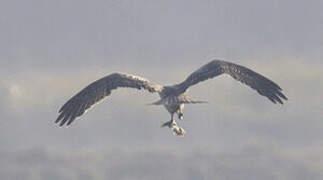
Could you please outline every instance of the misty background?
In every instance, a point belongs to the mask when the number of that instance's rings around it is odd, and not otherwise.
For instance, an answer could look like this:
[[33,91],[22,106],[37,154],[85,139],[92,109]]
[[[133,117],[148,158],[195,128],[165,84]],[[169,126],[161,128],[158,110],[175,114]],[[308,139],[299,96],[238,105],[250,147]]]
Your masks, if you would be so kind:
[[[323,1],[305,1],[279,0],[265,1],[247,0],[243,1],[225,0],[176,1],[118,0],[95,0],[91,1],[63,0],[32,0],[28,1],[2,0],[0,4],[0,179],[200,179],[323,179],[323,104],[322,100],[323,82],[323,11]],[[224,75],[192,87],[188,93],[194,99],[210,101],[207,105],[185,105],[184,120],[178,123],[188,132],[184,138],[174,137],[169,129],[159,127],[161,122],[170,119],[168,112],[162,107],[144,105],[159,99],[158,95],[131,89],[119,89],[68,127],[59,128],[54,122],[59,108],[71,97],[91,82],[115,71],[137,74],[158,83],[166,85],[181,82],[192,72],[213,59],[222,59],[246,66],[264,75],[279,84],[289,99],[283,106],[274,104],[254,91],[229,77]]]

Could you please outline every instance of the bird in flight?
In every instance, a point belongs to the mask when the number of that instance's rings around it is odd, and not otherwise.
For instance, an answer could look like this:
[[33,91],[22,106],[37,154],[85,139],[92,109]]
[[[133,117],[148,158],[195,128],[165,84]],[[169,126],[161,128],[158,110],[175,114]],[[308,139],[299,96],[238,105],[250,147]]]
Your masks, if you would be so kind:
[[175,113],[181,121],[183,118],[183,114],[184,104],[190,104],[205,103],[205,101],[197,101],[192,99],[185,94],[188,88],[198,83],[218,76],[222,74],[228,74],[233,78],[249,86],[263,96],[267,97],[271,102],[283,104],[283,100],[287,100],[287,97],[281,92],[282,90],[277,84],[265,77],[243,66],[220,60],[212,60],[191,74],[181,83],[170,86],[164,86],[150,81],[144,78],[135,75],[123,73],[113,73],[102,78],[90,84],[71,98],[60,108],[58,117],[55,122],[60,126],[69,125],[78,117],[82,115],[92,106],[111,94],[112,90],[119,88],[134,88],[147,90],[152,93],[158,93],[161,99],[149,105],[163,105],[170,114],[170,120],[166,122],[162,123],[162,127],[169,127],[175,135],[182,136],[186,135],[184,129],[178,126],[174,118]]

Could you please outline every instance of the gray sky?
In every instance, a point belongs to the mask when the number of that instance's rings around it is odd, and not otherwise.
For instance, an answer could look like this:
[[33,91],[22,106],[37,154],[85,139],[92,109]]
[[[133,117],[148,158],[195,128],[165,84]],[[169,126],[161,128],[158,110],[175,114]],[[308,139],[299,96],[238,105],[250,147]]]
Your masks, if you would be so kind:
[[[206,179],[212,177],[223,179],[259,179],[263,175],[263,179],[321,179],[323,170],[323,106],[321,93],[323,89],[323,55],[323,24],[322,1],[261,1],[251,0],[239,1],[201,0],[156,1],[97,0],[89,1],[63,0],[59,1],[39,0],[24,1],[2,0],[0,6],[0,156],[5,158],[0,163],[0,179],[19,179],[24,176],[33,179],[51,178],[56,179],[80,179],[80,174],[87,179],[101,179],[105,178],[124,179],[128,176],[139,179],[148,179],[169,170],[169,166],[175,166],[177,179]],[[181,81],[190,73],[214,58],[230,61],[246,66],[259,72],[278,83],[290,100],[283,106],[273,104],[250,89],[227,76],[222,76],[191,88],[188,94],[194,98],[209,101],[208,105],[186,105],[184,112],[184,121],[179,123],[187,132],[185,139],[172,136],[169,129],[159,129],[161,121],[169,120],[169,114],[161,107],[148,107],[144,104],[158,100],[158,95],[142,91],[123,89],[113,92],[111,97],[85,114],[68,128],[59,128],[53,124],[58,110],[63,103],[89,83],[111,72],[122,71],[140,75],[161,84],[171,84]],[[146,156],[150,159],[141,161],[140,157]],[[52,170],[51,166],[64,168]],[[161,179],[168,178],[165,174]]]

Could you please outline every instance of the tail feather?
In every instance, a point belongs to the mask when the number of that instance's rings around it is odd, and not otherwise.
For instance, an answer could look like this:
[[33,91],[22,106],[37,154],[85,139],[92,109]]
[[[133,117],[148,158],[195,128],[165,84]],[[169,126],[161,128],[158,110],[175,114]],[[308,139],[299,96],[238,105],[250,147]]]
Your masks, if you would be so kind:
[[180,98],[180,102],[186,104],[186,103],[188,104],[192,103],[190,104],[205,103],[209,103],[206,101],[200,101],[194,100],[191,98],[185,95],[183,95],[178,98]]
[[145,105],[161,105],[162,104],[162,100],[158,100],[158,101],[151,103]]
[[149,105],[154,105],[171,104],[190,104],[205,103],[209,103],[206,101],[200,101],[194,100],[185,95],[181,95],[179,96],[172,96],[164,98],[152,103],[146,104]]

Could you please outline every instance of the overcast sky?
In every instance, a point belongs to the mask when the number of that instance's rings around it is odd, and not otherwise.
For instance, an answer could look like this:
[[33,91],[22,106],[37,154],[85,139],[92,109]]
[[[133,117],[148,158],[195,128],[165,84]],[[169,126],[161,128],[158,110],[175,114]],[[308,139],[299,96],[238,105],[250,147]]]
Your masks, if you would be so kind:
[[[323,103],[322,99],[323,83],[323,11],[323,1],[274,0],[270,1],[247,0],[243,1],[223,0],[183,0],[173,1],[157,0],[153,1],[139,0],[96,0],[90,1],[68,0],[32,0],[28,1],[2,0],[0,6],[0,155],[0,179],[58,179],[107,179],[150,179],[157,176],[161,179],[172,178],[167,173],[171,171],[177,179],[209,179],[213,177],[224,179],[323,179]],[[187,75],[212,59],[222,59],[246,66],[268,77],[280,85],[289,100],[282,106],[273,104],[249,88],[227,76],[223,76],[192,87],[188,93],[192,98],[209,101],[209,104],[184,106],[184,120],[179,124],[188,132],[185,138],[174,137],[169,130],[160,128],[161,122],[170,119],[168,112],[161,107],[153,107],[144,105],[159,99],[158,95],[130,89],[118,89],[105,101],[89,111],[68,128],[59,128],[54,123],[59,108],[72,96],[91,82],[115,71],[137,74],[159,83],[167,85],[182,81]]]

